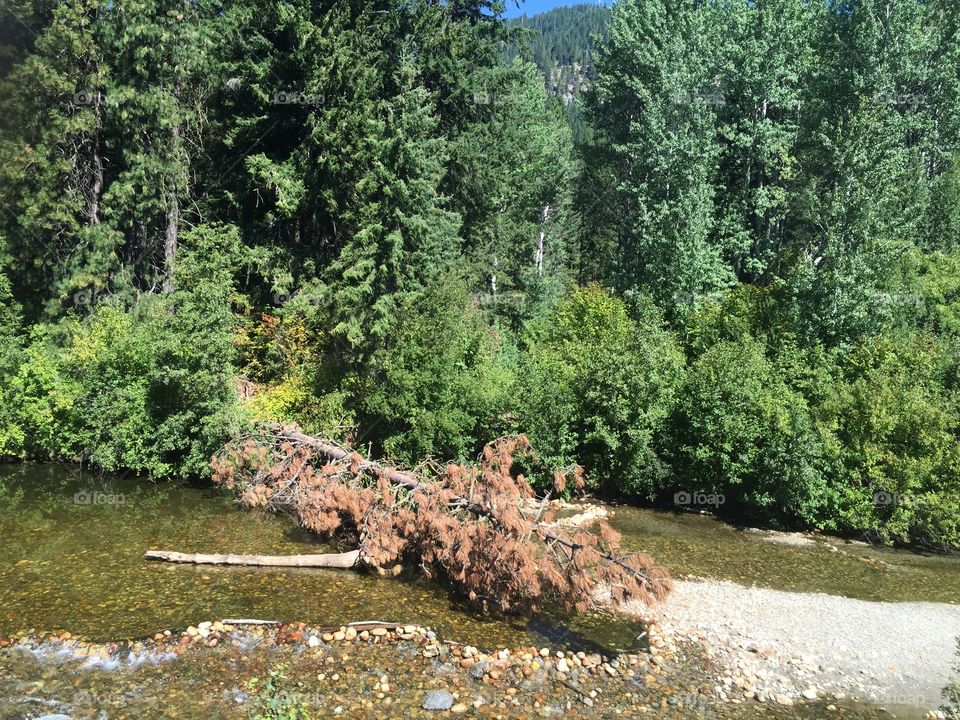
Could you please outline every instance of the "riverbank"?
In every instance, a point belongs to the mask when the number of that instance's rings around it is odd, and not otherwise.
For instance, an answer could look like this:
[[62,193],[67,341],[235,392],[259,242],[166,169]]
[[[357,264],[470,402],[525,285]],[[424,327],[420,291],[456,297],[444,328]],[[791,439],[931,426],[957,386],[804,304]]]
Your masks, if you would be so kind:
[[925,602],[873,602],[817,593],[802,593],[750,587],[726,581],[697,579],[677,581],[674,591],[666,601],[653,609],[637,606],[624,609],[641,613],[679,641],[700,644],[714,666],[715,694],[721,698],[742,698],[790,705],[799,700],[859,698],[885,707],[929,711],[941,706],[941,692],[951,675],[957,639],[960,634],[960,606]]
[[[614,655],[547,647],[505,648],[487,651],[444,640],[427,628],[416,626],[381,626],[365,624],[318,629],[302,624],[255,626],[214,620],[179,631],[164,631],[149,639],[117,643],[90,643],[62,634],[8,639],[0,650],[0,718],[31,718],[46,713],[63,718],[204,718],[271,717],[264,709],[300,709],[304,714],[289,717],[423,717],[560,718],[652,717],[674,719],[697,717],[767,720],[812,720],[830,712],[822,700],[787,706],[717,698],[703,659],[692,646],[673,650],[655,636],[647,651]],[[892,716],[876,708],[844,702],[838,717],[861,720],[885,720]]]

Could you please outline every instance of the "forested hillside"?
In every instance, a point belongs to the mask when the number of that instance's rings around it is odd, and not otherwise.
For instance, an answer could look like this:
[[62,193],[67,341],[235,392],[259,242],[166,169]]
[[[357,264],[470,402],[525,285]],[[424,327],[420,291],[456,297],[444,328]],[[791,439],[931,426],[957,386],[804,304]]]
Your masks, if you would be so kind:
[[505,57],[508,62],[519,56],[534,62],[542,74],[547,95],[559,99],[563,106],[576,141],[581,141],[590,130],[583,116],[582,97],[595,78],[595,41],[606,36],[611,14],[606,6],[593,4],[580,4],[567,7],[561,7],[531,17],[523,16],[509,21],[512,41],[506,45]]
[[594,39],[605,37],[609,23],[610,10],[601,4],[580,4],[567,7],[561,7],[530,17],[525,15],[509,21],[509,27],[518,30],[515,41],[507,49],[506,55],[508,62],[521,53],[533,61],[544,75],[548,93],[562,98],[567,102],[587,88],[595,76]]
[[544,96],[542,74],[523,54],[504,58],[516,34],[492,1],[327,1],[19,0],[5,8],[0,56],[0,453],[11,458],[66,458],[160,477],[205,474],[211,454],[253,421],[290,421],[403,463],[473,457],[491,437],[525,432],[547,465],[583,463],[594,492],[641,501],[671,501],[679,492],[723,494],[721,513],[781,527],[811,527],[945,547],[960,545],[960,7],[953,0],[735,1],[721,4],[622,0],[611,10],[608,40],[591,52],[585,38],[606,14],[598,8],[571,8],[524,22],[545,31],[530,49],[538,62],[574,67],[587,78],[585,143],[577,150],[561,104]]

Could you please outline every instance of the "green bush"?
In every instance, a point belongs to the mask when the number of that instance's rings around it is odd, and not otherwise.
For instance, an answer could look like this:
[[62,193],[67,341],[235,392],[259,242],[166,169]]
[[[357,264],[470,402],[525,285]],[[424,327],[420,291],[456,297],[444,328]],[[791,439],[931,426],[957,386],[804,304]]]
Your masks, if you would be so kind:
[[820,412],[835,429],[831,453],[836,474],[833,481],[844,497],[839,524],[854,530],[875,532],[882,540],[928,542],[940,545],[960,545],[960,404],[955,386],[956,359],[950,349],[927,336],[899,337],[884,335],[865,342],[846,357],[841,365],[843,378]]
[[15,391],[12,385],[13,378],[24,361],[25,357],[23,345],[20,308],[14,300],[10,291],[10,284],[5,274],[0,273],[0,457],[8,457],[20,455],[26,438],[19,423],[19,413]]
[[464,287],[454,280],[405,297],[397,308],[397,321],[364,367],[356,370],[343,381],[351,395],[367,439],[379,445],[386,454],[407,462],[416,462],[429,455],[444,460],[472,457],[486,442],[512,429],[506,416],[513,387],[513,372],[503,358],[500,337],[485,324],[479,312],[472,306]]
[[562,466],[577,462],[584,466],[592,486],[623,496],[651,496],[667,472],[658,443],[671,409],[683,366],[682,352],[672,335],[664,328],[662,316],[648,300],[639,300],[634,308],[595,285],[575,291],[530,328],[520,366],[519,387],[520,426],[549,465]]
[[35,326],[22,360],[6,384],[10,405],[15,408],[14,431],[6,431],[8,454],[37,458],[58,457],[90,462],[108,470],[127,470],[158,477],[206,474],[210,455],[224,442],[238,417],[234,412],[232,321],[229,305],[230,279],[224,267],[237,235],[231,228],[202,226],[185,235],[176,279],[179,290],[167,296],[147,296],[129,308],[102,301],[84,318],[69,316],[55,326]]
[[673,434],[676,477],[673,486],[682,490],[724,495],[723,513],[760,519],[777,524],[818,523],[830,501],[828,487],[819,469],[821,451],[805,399],[789,387],[756,341],[746,336],[738,342],[724,341],[707,350],[691,364],[674,418]]

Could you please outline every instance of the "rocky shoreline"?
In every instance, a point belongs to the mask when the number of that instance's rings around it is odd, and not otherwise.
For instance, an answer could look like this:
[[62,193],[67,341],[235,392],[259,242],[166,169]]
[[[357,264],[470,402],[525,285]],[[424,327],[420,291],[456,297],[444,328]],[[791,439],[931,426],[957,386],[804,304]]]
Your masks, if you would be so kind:
[[649,622],[661,623],[665,635],[702,647],[707,659],[716,666],[714,691],[719,699],[734,702],[769,702],[789,706],[798,701],[824,699],[839,701],[854,698],[912,714],[936,713],[942,701],[940,693],[951,675],[956,639],[960,634],[960,606],[935,603],[896,603],[870,602],[823,594],[791,592],[743,586],[731,582],[697,579],[676,581],[675,590],[666,601],[655,608],[635,607],[625,609],[643,614]]
[[[168,685],[219,675],[218,693],[206,698],[203,713],[208,717],[236,717],[240,706],[252,703],[249,677],[262,677],[279,663],[289,664],[289,687],[283,688],[284,698],[302,699],[325,710],[320,716],[385,717],[444,714],[502,717],[691,717],[818,718],[838,707],[820,700],[799,702],[788,707],[741,696],[731,690],[736,681],[716,683],[710,668],[717,655],[668,626],[650,623],[647,647],[637,653],[617,654],[547,647],[528,647],[485,650],[439,638],[432,630],[423,626],[373,622],[353,623],[335,628],[318,628],[300,624],[248,624],[209,620],[181,631],[166,630],[146,639],[111,643],[94,643],[71,637],[69,633],[25,635],[0,641],[0,675],[17,676],[15,671],[4,672],[3,661],[24,654],[48,667],[106,670],[95,675],[123,689],[99,690],[79,702],[73,696],[58,698],[49,686],[42,700],[68,718],[93,716],[102,709],[110,717],[152,717],[153,706],[115,705],[114,697],[131,699],[143,673],[156,678],[170,697],[177,695]],[[836,717],[876,718],[888,716],[870,709],[846,714],[851,706],[843,705]],[[11,693],[0,684],[1,697]]]

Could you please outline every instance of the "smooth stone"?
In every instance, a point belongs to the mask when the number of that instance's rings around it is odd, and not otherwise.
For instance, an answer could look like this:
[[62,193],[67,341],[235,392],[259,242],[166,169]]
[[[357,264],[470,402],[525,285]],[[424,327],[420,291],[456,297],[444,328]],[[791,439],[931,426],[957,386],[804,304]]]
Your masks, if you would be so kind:
[[426,710],[439,711],[443,711],[450,710],[454,703],[454,698],[447,690],[434,690],[427,693],[422,702],[421,707]]
[[487,661],[477,663],[470,668],[470,675],[475,679],[481,679],[489,670],[491,666],[491,663]]

